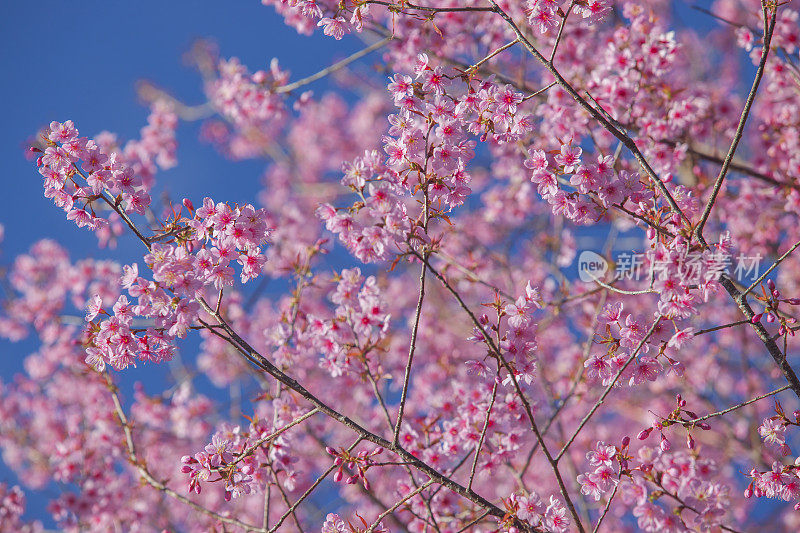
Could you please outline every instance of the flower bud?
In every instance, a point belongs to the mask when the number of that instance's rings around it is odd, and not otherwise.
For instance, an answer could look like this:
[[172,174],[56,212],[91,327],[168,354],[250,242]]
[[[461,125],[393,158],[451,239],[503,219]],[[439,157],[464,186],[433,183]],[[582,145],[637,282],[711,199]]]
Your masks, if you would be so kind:
[[753,487],[753,483],[751,482],[747,487],[744,492],[744,497],[748,499],[752,497],[754,493]]
[[623,447],[627,447],[628,446],[630,442],[630,438],[629,436],[625,436],[622,440],[622,445]]
[[638,440],[643,440],[647,439],[652,431],[652,427],[641,431],[637,436]]
[[759,322],[760,322],[761,318],[763,313],[761,313],[754,315],[751,319],[751,323],[755,324]]
[[194,207],[192,202],[188,198],[184,198],[182,202],[185,207],[191,211],[194,211]]

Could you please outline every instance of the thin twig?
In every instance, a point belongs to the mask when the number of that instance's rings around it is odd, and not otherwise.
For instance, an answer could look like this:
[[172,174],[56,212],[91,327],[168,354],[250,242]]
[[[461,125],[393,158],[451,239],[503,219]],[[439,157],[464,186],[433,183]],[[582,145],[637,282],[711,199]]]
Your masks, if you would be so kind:
[[115,385],[108,374],[104,373],[103,375],[112,398],[116,415],[123,430],[129,461],[138,471],[143,480],[156,489],[173,498],[212,518],[221,522],[241,527],[248,531],[259,531],[258,527],[242,522],[236,519],[221,515],[198,504],[169,488],[163,483],[157,480],[149,471],[143,460],[138,457],[132,434],[131,425],[125,413]]
[[584,417],[575,431],[556,456],[556,460],[560,459],[566,452],[572,443],[589,420],[604,402],[606,398],[614,387],[619,379],[627,368],[634,360],[644,345],[653,333],[661,320],[661,315],[657,315],[655,321],[646,334],[617,373],[588,413]]
[[782,262],[793,252],[800,246],[800,241],[799,241],[783,254],[757,279],[742,293],[742,296],[746,296],[748,294],[756,287],[766,279],[769,274]]
[[418,332],[425,291],[425,278],[427,271],[428,265],[427,261],[423,261],[420,277],[420,284],[418,300],[415,312],[414,324],[412,329],[407,362],[405,369],[397,420],[394,430],[393,439],[394,444],[398,446],[405,406],[407,399],[411,370]]
[[406,502],[417,495],[430,486],[433,482],[433,480],[428,480],[411,492],[402,498],[391,507],[379,515],[367,530],[367,533],[372,533],[374,530],[384,518],[393,512]]
[[274,91],[277,94],[289,93],[299,88],[309,84],[341,69],[351,63],[386,45],[393,37],[387,37],[353,54],[314,74],[289,84],[277,87]]
[[494,380],[492,389],[490,403],[485,418],[482,430],[480,435],[478,444],[476,445],[474,459],[471,468],[467,488],[471,490],[476,473],[476,469],[480,454],[481,449],[485,439],[489,424],[489,422],[493,407],[496,399],[498,384],[497,380]]
[[598,533],[600,527],[605,517],[609,511],[613,500],[617,493],[620,485],[619,480],[621,478],[618,478],[613,491],[608,499],[604,508],[594,528],[593,529],[592,533]]
[[697,336],[703,334],[705,334],[723,329],[740,325],[746,324],[751,321],[744,319],[735,322],[700,330],[694,333],[693,336]]
[[784,391],[790,388],[789,385],[785,385],[785,386],[764,394],[723,410],[706,415],[698,418],[686,421],[680,420],[678,422],[685,426],[693,426],[700,422],[707,420],[714,417],[720,416],[760,400]]
[[560,24],[559,29],[548,63],[551,65],[553,65],[557,50],[562,38],[563,32],[565,28],[567,20],[576,0],[571,0],[569,5],[565,12]]
[[777,9],[773,9],[770,21],[765,20],[765,30],[763,47],[761,57],[752,86],[745,103],[735,134],[714,185],[699,222],[695,228],[695,232],[698,236],[702,235],[703,229],[714,205],[730,166],[739,143],[743,135],[746,122],[763,76],[770,48],[771,41],[776,22]]

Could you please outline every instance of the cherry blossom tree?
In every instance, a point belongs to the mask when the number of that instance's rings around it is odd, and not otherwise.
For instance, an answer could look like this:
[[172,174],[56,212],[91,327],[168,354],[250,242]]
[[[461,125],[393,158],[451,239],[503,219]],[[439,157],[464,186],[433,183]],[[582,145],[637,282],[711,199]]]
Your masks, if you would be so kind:
[[[48,508],[59,529],[74,531],[562,532],[799,530],[800,460],[794,460],[800,425],[796,305],[800,305],[800,34],[797,6],[771,0],[721,0],[693,12],[713,22],[714,30],[701,32],[673,19],[673,3],[660,0],[262,0],[300,33],[364,40],[364,49],[307,78],[296,79],[274,58],[260,71],[201,42],[191,51],[208,101],[196,107],[150,83],[140,88],[151,110],[139,139],[80,132],[80,117],[58,117],[38,133],[28,151],[47,198],[107,248],[121,239],[137,240],[141,254],[111,261],[72,257],[67,244],[41,240],[7,266],[0,332],[4,339],[34,341],[39,348],[25,358],[25,374],[0,381],[0,450],[19,479],[0,485],[0,531],[42,531],[42,524],[25,518],[25,498],[56,483]],[[180,164],[175,132],[184,121],[203,121],[201,139],[232,160],[261,159],[264,167],[262,192],[245,206],[195,190],[162,200],[158,171]],[[173,386],[155,395],[118,386],[126,370],[167,364],[180,369]],[[224,393],[244,391],[238,414],[193,386],[202,374]],[[199,353],[177,354],[188,339],[199,339]]]

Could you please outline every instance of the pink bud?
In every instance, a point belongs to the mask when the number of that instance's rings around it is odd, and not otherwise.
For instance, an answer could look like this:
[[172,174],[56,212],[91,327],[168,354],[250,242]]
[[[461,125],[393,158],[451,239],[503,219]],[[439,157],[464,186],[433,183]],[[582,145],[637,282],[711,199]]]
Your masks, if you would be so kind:
[[771,291],[774,290],[775,290],[775,285],[773,280],[772,279],[768,279],[767,282],[768,287]]
[[627,447],[628,446],[630,442],[630,438],[629,436],[625,436],[622,440],[622,445],[623,447]]
[[330,455],[337,456],[338,454],[335,449],[332,449],[334,448],[328,446],[328,447],[325,448],[326,452],[330,454]]
[[775,317],[772,313],[768,313],[766,318],[767,322],[771,323],[775,321]]
[[710,425],[704,422],[703,422],[696,424],[698,425],[696,426],[705,431],[707,431],[711,429]]
[[184,198],[182,202],[185,207],[191,211],[195,210],[194,209],[193,203],[188,198]]
[[759,322],[760,322],[761,318],[763,313],[761,313],[754,315],[751,319],[751,323],[755,324]]
[[662,451],[662,452],[666,452],[670,451],[671,445],[667,438],[662,434],[661,437],[660,447]]
[[744,497],[748,499],[752,497],[754,493],[753,487],[753,483],[750,483],[744,492]]
[[693,450],[695,447],[695,442],[691,434],[687,433],[687,446],[688,448]]
[[643,430],[639,433],[637,437],[639,440],[643,440],[647,439],[652,431],[653,428],[648,428],[644,430]]
[[341,467],[334,473],[333,480],[335,482],[339,482],[342,480],[343,476],[343,471]]

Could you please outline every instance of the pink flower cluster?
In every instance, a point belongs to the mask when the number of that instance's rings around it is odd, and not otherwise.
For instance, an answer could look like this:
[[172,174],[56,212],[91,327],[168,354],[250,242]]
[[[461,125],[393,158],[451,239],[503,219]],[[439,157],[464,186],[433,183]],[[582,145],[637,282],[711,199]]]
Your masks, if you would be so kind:
[[[228,60],[220,60],[217,69],[218,76],[207,84],[206,89],[209,101],[234,128],[235,132],[234,138],[225,139],[225,144],[231,155],[238,158],[253,157],[260,153],[260,146],[266,142],[270,142],[286,121],[288,114],[284,97],[276,93],[274,89],[287,83],[290,74],[279,67],[277,59],[272,59],[268,70],[261,70],[251,73],[235,57]],[[220,141],[228,135],[225,125],[219,124],[226,134],[207,132],[212,140]]]
[[[179,244],[153,243],[144,260],[153,273],[152,281],[140,276],[137,264],[126,266],[122,278],[122,286],[135,301],[131,303],[126,296],[120,296],[113,308],[113,315],[103,310],[101,298],[96,297],[90,302],[86,318],[90,323],[101,313],[109,317],[97,323],[92,322],[88,331],[91,344],[87,349],[87,363],[98,369],[103,369],[106,361],[119,370],[134,364],[136,360],[157,362],[170,361],[174,347],[171,343],[175,338],[185,337],[188,329],[196,323],[201,307],[198,300],[203,297],[205,288],[214,287],[218,292],[233,284],[235,271],[231,265],[236,260],[241,266],[240,280],[244,283],[260,274],[266,259],[261,252],[270,232],[265,220],[264,210],[257,210],[249,205],[232,208],[224,203],[215,203],[209,198],[205,198],[202,207],[194,211],[190,201],[184,203],[195,215],[188,220],[177,217],[176,224],[180,223],[173,232],[180,239]],[[155,326],[144,328],[144,335],[137,335],[143,329],[132,328],[135,315],[155,320]]]
[[224,499],[228,501],[255,492],[261,493],[268,485],[279,484],[282,490],[294,491],[296,487],[296,473],[293,465],[294,459],[291,452],[293,440],[286,425],[301,414],[287,404],[284,409],[279,401],[274,424],[254,416],[247,430],[240,427],[224,427],[216,432],[202,451],[181,457],[181,472],[189,475],[188,491],[200,494],[204,483],[221,482],[224,489]]
[[327,446],[326,452],[334,457],[334,466],[338,467],[332,478],[334,482],[339,482],[344,479],[345,471],[345,467],[353,473],[346,478],[345,483],[352,484],[356,483],[360,480],[366,490],[370,490],[370,485],[366,475],[369,468],[375,464],[376,460],[371,458],[382,453],[383,449],[378,447],[370,451],[366,450],[361,450],[355,455],[344,449],[338,450]]
[[370,360],[376,365],[378,360],[375,354],[380,352],[379,346],[386,335],[390,322],[386,304],[381,297],[376,278],[372,276],[365,278],[357,268],[343,270],[339,275],[339,280],[329,299],[336,305],[332,318],[326,318],[313,314],[307,316],[307,325],[299,337],[302,344],[307,344],[311,351],[317,351],[321,356],[320,366],[335,377],[348,373],[360,374],[363,363]]
[[517,518],[535,527],[541,527],[556,533],[563,533],[569,531],[570,522],[567,516],[567,509],[559,499],[551,495],[547,504],[543,502],[536,492],[531,492],[526,494],[514,493],[507,499],[506,506],[509,510],[507,517],[507,526],[503,529],[512,533],[516,533],[520,530],[510,522],[512,518]]
[[587,452],[586,457],[594,471],[581,474],[577,476],[577,481],[581,486],[581,492],[597,501],[608,491],[619,482],[620,472],[620,463],[616,446],[609,445],[599,440],[595,445],[595,449]]
[[[751,470],[749,476],[752,480],[745,490],[744,494],[745,498],[759,498],[764,497],[772,499],[780,499],[786,502],[800,499],[800,468],[797,464],[791,465],[783,465],[776,460],[772,465],[772,469],[767,471]],[[794,504],[794,511],[800,510],[800,500]]]
[[[637,174],[621,171],[615,175],[613,156],[598,155],[596,163],[582,163],[582,149],[571,142],[562,145],[554,157],[540,149],[531,148],[524,165],[532,171],[531,181],[537,184],[539,193],[552,207],[553,214],[566,216],[576,222],[586,224],[597,222],[606,211],[614,206],[624,206],[627,201],[636,206],[652,200],[652,192],[644,187]],[[565,180],[570,173],[568,184],[562,181],[561,176]],[[571,192],[567,185],[576,189]]]
[[15,485],[11,487],[4,483],[0,483],[0,524],[2,524],[3,530],[12,531],[23,533],[38,533],[44,531],[42,524],[38,521],[29,523],[24,522],[22,515],[25,513],[26,501],[25,495],[20,487]]
[[79,137],[72,120],[64,123],[52,122],[46,138],[48,145],[37,161],[40,173],[44,178],[45,196],[51,199],[67,213],[67,219],[73,221],[80,227],[88,227],[94,230],[100,229],[109,223],[108,219],[98,214],[95,208],[97,200],[104,199],[108,205],[121,205],[128,211],[141,214],[150,203],[150,198],[140,178],[135,175],[132,169],[123,165],[116,153],[107,153],[99,147],[97,143],[85,137]]
[[[363,518],[359,516],[360,521],[363,526],[355,525],[350,521],[346,522],[337,514],[333,513],[329,513],[326,517],[326,519],[321,528],[320,533],[363,533],[369,530],[370,525]],[[391,531],[381,522],[376,525],[372,531],[376,533],[388,533]]]
[[[416,79],[397,73],[387,86],[400,113],[389,116],[390,128],[382,140],[386,159],[381,159],[376,151],[371,151],[344,166],[342,183],[358,195],[359,201],[345,211],[324,203],[317,211],[318,215],[356,257],[365,263],[389,259],[392,252],[402,253],[409,245],[431,242],[433,236],[429,221],[438,217],[447,219],[447,213],[462,205],[472,192],[466,165],[474,156],[475,141],[468,138],[468,133],[499,144],[515,143],[533,128],[532,117],[518,109],[524,97],[507,85],[501,87],[491,81],[467,83],[448,92],[452,77],[439,66],[431,66],[427,54],[419,54],[414,68]],[[418,209],[408,201],[418,197],[423,206],[418,216],[410,209]]]
[[[514,304],[497,305],[499,318],[507,317],[507,328],[502,328],[501,324],[490,324],[490,318],[486,313],[479,317],[480,328],[476,326],[473,330],[473,336],[471,340],[489,345],[486,335],[493,335],[496,331],[500,340],[497,347],[513,372],[513,376],[507,373],[501,382],[511,388],[514,383],[529,385],[533,382],[536,369],[536,329],[537,325],[533,322],[532,315],[535,310],[541,308],[541,300],[537,289],[532,288],[529,281],[526,285],[524,295],[518,297]],[[471,359],[467,363],[470,373],[485,375],[490,373],[485,362]],[[498,375],[502,374],[498,365],[497,371]]]
[[[652,335],[646,338],[646,334],[649,328],[629,313],[623,317],[623,303],[607,304],[600,318],[605,324],[605,334],[601,336],[600,343],[606,345],[606,351],[593,353],[584,363],[587,378],[599,381],[604,385],[610,385],[621,371],[618,382],[627,381],[630,387],[656,380],[663,369],[662,363],[657,360],[662,357],[669,366],[678,373],[682,372],[681,364],[668,357],[662,348],[654,357],[649,351],[661,343],[665,344],[668,338],[665,326],[659,327],[661,320],[657,318],[658,323]],[[628,360],[635,355],[634,364],[627,365]],[[640,344],[641,346],[635,354],[633,353]]]

